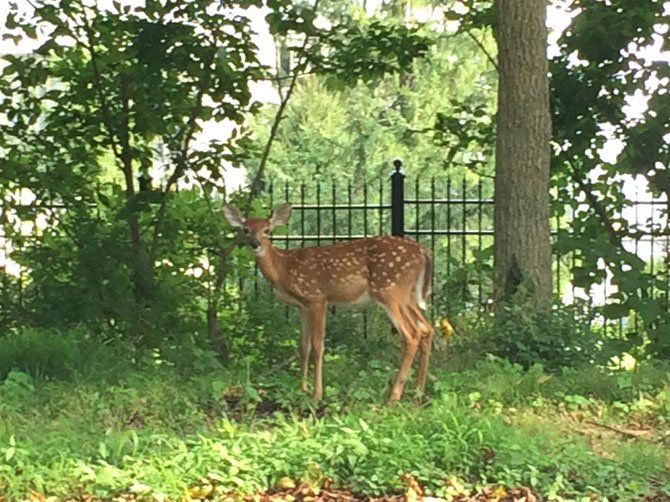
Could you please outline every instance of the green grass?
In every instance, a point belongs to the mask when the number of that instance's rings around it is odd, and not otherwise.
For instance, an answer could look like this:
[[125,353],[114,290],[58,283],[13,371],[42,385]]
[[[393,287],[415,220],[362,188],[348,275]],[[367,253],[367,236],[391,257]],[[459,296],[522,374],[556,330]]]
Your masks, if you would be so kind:
[[[670,494],[666,429],[670,415],[670,386],[665,368],[645,367],[634,373],[609,374],[595,368],[567,370],[552,377],[536,366],[527,371],[501,360],[483,360],[466,370],[449,373],[436,356],[427,404],[413,402],[409,383],[404,401],[392,409],[381,405],[395,366],[385,359],[367,359],[342,350],[331,352],[326,363],[326,406],[316,409],[297,391],[298,379],[295,367],[276,370],[265,377],[249,364],[230,370],[201,368],[198,372],[151,364],[117,373],[75,372],[64,380],[49,380],[13,370],[0,385],[0,494],[9,500],[20,499],[32,491],[62,497],[84,492],[107,498],[121,492],[175,499],[188,493],[188,489],[210,483],[220,492],[257,493],[275,484],[280,478],[305,479],[317,484],[326,476],[336,483],[370,495],[402,491],[401,473],[412,473],[430,494],[444,497],[460,483],[468,490],[492,483],[509,486],[526,485],[547,498],[579,499],[593,494],[613,500],[629,500],[651,492]],[[635,439],[608,427],[651,429],[650,433]]]

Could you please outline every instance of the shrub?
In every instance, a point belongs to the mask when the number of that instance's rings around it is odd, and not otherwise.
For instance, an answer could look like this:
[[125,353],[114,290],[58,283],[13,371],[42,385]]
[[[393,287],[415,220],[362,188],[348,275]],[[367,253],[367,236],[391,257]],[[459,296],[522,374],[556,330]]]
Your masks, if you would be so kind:
[[35,379],[48,380],[65,380],[77,377],[91,377],[98,381],[114,382],[127,370],[141,362],[141,358],[130,342],[114,339],[103,342],[84,328],[78,328],[67,331],[39,328],[26,328],[0,336],[0,381],[6,378],[11,371],[23,372]]
[[492,353],[527,368],[536,363],[542,364],[547,370],[555,372],[564,367],[574,367],[594,362],[599,352],[597,335],[591,331],[588,319],[579,306],[564,306],[556,307],[551,310],[538,310],[523,304],[507,304],[485,332],[484,337],[491,343]]
[[66,333],[48,329],[24,329],[0,338],[0,380],[4,379],[13,371],[18,371],[30,375],[34,378],[39,377],[50,379],[62,379],[70,376],[82,359],[82,352],[80,342],[82,334],[74,331]]

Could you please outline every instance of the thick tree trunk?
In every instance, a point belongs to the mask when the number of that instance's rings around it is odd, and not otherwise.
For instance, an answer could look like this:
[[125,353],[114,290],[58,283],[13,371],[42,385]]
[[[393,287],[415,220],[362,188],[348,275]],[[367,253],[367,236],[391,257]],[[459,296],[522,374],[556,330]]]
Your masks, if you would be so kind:
[[549,188],[551,123],[549,103],[546,14],[547,0],[497,0],[495,5],[496,23],[496,36],[499,52],[499,76],[496,157],[495,196],[495,294],[498,304],[516,291],[520,283],[527,285],[539,304],[550,304],[552,297],[552,284],[549,216]]

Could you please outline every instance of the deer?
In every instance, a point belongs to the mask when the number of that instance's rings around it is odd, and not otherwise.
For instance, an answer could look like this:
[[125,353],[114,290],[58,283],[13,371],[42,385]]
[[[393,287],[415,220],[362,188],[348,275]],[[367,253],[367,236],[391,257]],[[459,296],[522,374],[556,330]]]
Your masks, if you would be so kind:
[[291,204],[286,203],[274,209],[267,218],[246,218],[235,205],[225,204],[222,211],[229,224],[244,231],[246,242],[254,253],[256,264],[278,298],[286,303],[297,307],[301,318],[299,352],[301,373],[300,388],[306,393],[310,351],[312,355],[313,374],[312,397],[316,402],[323,398],[322,374],[326,315],[328,305],[355,307],[376,304],[383,308],[403,340],[404,349],[399,367],[391,388],[387,404],[393,404],[401,398],[408,374],[418,349],[420,354],[416,378],[419,395],[424,395],[434,329],[422,313],[430,294],[432,259],[428,249],[414,240],[396,236],[365,237],[328,245],[287,249],[279,249],[273,246],[270,237],[271,230],[288,221],[292,210]]

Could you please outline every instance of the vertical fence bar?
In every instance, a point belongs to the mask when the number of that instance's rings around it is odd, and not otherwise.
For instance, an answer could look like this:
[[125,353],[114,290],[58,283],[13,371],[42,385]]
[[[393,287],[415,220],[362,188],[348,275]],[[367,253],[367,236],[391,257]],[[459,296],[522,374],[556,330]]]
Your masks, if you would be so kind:
[[[605,276],[606,274],[605,280],[603,286],[603,292],[605,300],[608,296],[607,277],[608,270],[608,267],[609,266],[605,265]],[[608,318],[604,317],[604,334],[606,337],[609,333],[609,328],[611,323],[610,323]]]
[[[636,184],[635,192],[634,209],[636,229],[637,230],[639,223],[639,210],[640,200],[639,196],[638,185]],[[639,322],[638,315],[634,315],[634,329],[637,333],[639,326]],[[635,239],[635,254],[639,257],[639,239]],[[651,209],[652,217],[653,219],[654,206],[650,205]],[[652,263],[653,261],[653,250],[652,252]],[[653,288],[651,294],[653,299]],[[630,327],[628,324],[628,331],[630,331]]]
[[415,179],[414,194],[415,206],[414,210],[415,216],[414,228],[417,233],[416,236],[416,240],[420,242],[421,237],[419,231],[420,233],[420,209],[419,200],[420,196],[419,183],[419,178],[418,175]]
[[306,243],[305,228],[305,190],[305,184],[303,180],[300,186],[300,194],[301,216],[300,225],[302,241],[301,239],[301,247],[305,247]]
[[[466,247],[467,249],[467,238],[466,234],[467,222],[467,189],[465,173],[462,178],[462,219],[462,246],[461,267],[465,269],[467,258]],[[462,286],[462,294],[463,306],[465,306],[467,295],[468,284],[467,283],[467,274],[463,274],[465,279]]]
[[347,185],[347,195],[348,209],[347,213],[348,225],[348,239],[351,240],[352,238],[352,189],[351,180],[348,180]]
[[[285,181],[284,190],[284,199],[281,203],[289,202],[290,198],[290,192],[289,188],[288,181]],[[286,250],[289,246],[289,242],[290,228],[291,226],[289,222],[287,225],[288,226],[288,230],[285,236],[285,247]]]
[[[573,249],[570,253],[570,272],[567,277],[570,277],[570,290],[572,297],[572,303],[575,304],[575,269],[577,266],[577,252]],[[570,238],[574,238],[574,231],[575,225],[574,223],[577,212],[574,205],[570,205]],[[577,195],[575,192],[575,188],[574,185],[571,189],[572,195],[571,200],[576,200]],[[605,325],[605,331],[607,331],[607,327]]]
[[[435,216],[436,190],[435,177],[431,175],[431,200],[430,205],[431,227],[430,243],[431,255],[435,260],[436,236],[435,232],[436,228]],[[431,290],[434,290],[435,267],[432,267],[431,277],[425,279],[431,282],[430,283]],[[431,318],[435,318],[435,307],[434,302],[431,302]]]
[[415,222],[414,224],[415,238],[419,243],[421,239],[420,230],[420,210],[419,199],[420,195],[419,188],[419,180],[418,175],[415,179],[414,200],[415,198]]
[[[555,254],[555,264],[556,268],[555,273],[555,293],[557,298],[560,299],[561,295],[561,257],[558,251]],[[554,220],[554,230],[556,233],[556,248],[560,249],[559,243],[560,237],[560,215],[557,214]]]
[[364,204],[363,213],[363,221],[364,233],[364,237],[368,237],[368,195],[367,182],[363,186],[363,206]]
[[[477,192],[478,201],[477,210],[477,246],[480,259],[481,259],[483,246],[483,231],[482,227],[483,215],[483,193],[482,180],[480,177],[478,181]],[[483,277],[481,263],[479,269],[477,276],[478,278],[477,292],[478,302],[478,312],[481,312],[483,305],[483,291],[482,287]]]
[[383,185],[384,181],[380,176],[379,182],[378,193],[378,234],[382,236],[385,232],[383,222],[383,210],[384,212],[383,203]]
[[[289,202],[290,196],[288,181],[285,181],[284,188],[284,202]],[[290,220],[287,224],[288,228],[287,232],[285,235],[284,244],[284,248],[287,249],[289,248],[290,221]],[[285,315],[285,319],[288,321],[290,317],[290,311],[288,306],[285,306],[284,311]]]
[[332,208],[331,212],[332,222],[332,241],[333,245],[336,242],[337,228],[336,201],[337,203],[336,190],[336,185],[334,177],[331,183],[331,202]]
[[321,191],[320,180],[317,180],[316,185],[316,244],[319,245],[321,244]]
[[[447,276],[447,280],[451,280],[451,247],[452,235],[451,231],[452,217],[451,210],[452,212],[451,189],[451,176],[448,174],[447,181],[447,192],[446,197],[447,211],[447,261],[446,266]],[[450,294],[448,294],[446,302],[447,304],[446,309],[449,316],[451,313],[451,307],[452,303]]]
[[[364,182],[363,189],[363,217],[364,237],[368,237],[368,197],[367,182]],[[368,309],[363,310],[363,319],[364,337],[368,339]]]
[[[336,202],[337,204],[336,187],[335,178],[333,177],[331,181],[331,207],[332,229],[332,244],[335,244],[337,240],[337,225]],[[336,314],[336,308],[334,304],[331,304],[330,309],[331,313]]]
[[[655,228],[655,217],[656,207],[653,203],[651,207],[650,230],[650,273],[653,278],[655,269],[655,234],[654,236]],[[654,286],[651,291],[651,298],[654,299],[656,298],[656,289]]]
[[405,176],[401,169],[402,167],[402,161],[398,159],[393,160],[394,170],[391,176],[391,233],[395,236],[404,236],[404,180]]

